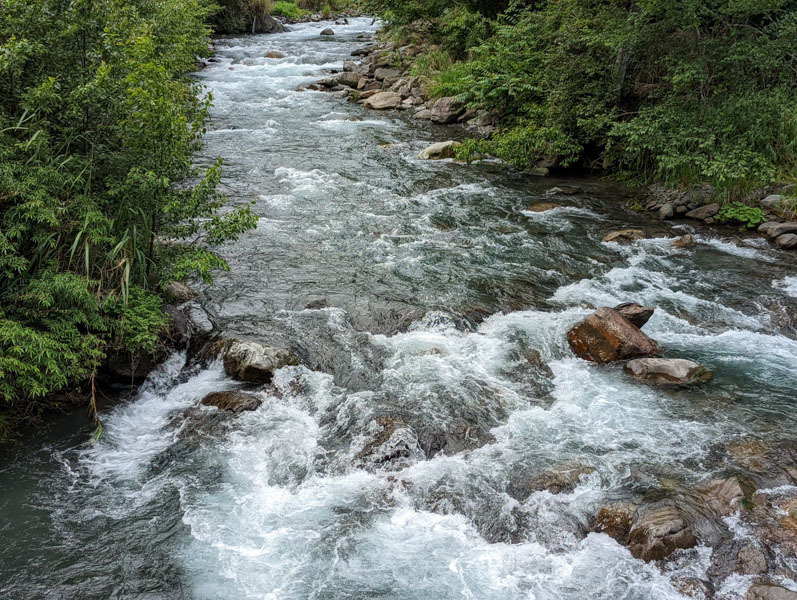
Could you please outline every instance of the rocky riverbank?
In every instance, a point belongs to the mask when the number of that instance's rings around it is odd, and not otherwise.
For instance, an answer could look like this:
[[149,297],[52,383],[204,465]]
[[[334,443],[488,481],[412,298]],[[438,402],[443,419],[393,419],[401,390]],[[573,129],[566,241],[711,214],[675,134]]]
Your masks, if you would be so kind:
[[[452,97],[432,98],[429,91],[430,78],[417,74],[417,58],[432,49],[424,44],[399,46],[393,41],[381,41],[352,52],[354,60],[344,62],[343,70],[301,89],[322,90],[336,93],[371,110],[400,110],[410,112],[413,118],[446,125],[455,124],[463,126],[471,137],[489,138],[495,131],[498,120],[494,114],[474,111]],[[671,223],[698,222],[728,231],[757,229],[759,235],[770,241],[774,247],[786,250],[797,250],[797,214],[793,210],[795,203],[788,200],[795,195],[795,185],[776,185],[755,190],[747,195],[742,203],[736,203],[737,212],[725,209],[713,199],[713,191],[708,185],[688,190],[672,189],[656,184],[648,187],[644,193],[646,200],[629,202],[630,209],[655,213],[660,219]],[[453,158],[459,142],[450,141],[434,144],[418,156],[425,159]],[[534,175],[546,176],[557,165],[555,161],[540,161],[533,170]]]

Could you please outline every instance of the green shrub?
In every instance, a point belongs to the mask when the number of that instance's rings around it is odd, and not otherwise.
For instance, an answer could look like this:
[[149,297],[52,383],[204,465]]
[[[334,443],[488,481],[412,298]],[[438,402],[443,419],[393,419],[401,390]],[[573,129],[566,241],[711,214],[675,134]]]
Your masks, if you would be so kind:
[[464,2],[447,3],[388,0],[375,0],[392,24],[422,19],[437,26],[432,35],[452,56],[468,58],[437,73],[429,89],[434,96],[455,95],[475,108],[490,110],[500,116],[502,132],[492,149],[522,167],[530,167],[554,147],[564,152],[561,164],[611,165],[617,175],[639,184],[660,180],[672,185],[712,183],[720,197],[737,198],[754,186],[794,178],[797,171],[797,82],[792,40],[797,39],[797,13],[792,0],[762,2],[727,0],[633,0],[629,2],[558,0],[536,3],[516,2],[493,21],[488,20],[495,7]]
[[431,77],[442,71],[446,71],[450,70],[453,64],[452,58],[446,51],[438,49],[432,49],[416,57],[412,70],[412,75]]
[[197,56],[208,55],[209,17],[215,10],[208,0],[137,0],[113,3],[5,0],[0,25],[0,337],[0,415],[5,427],[40,411],[44,396],[82,383],[94,374],[107,349],[151,353],[165,324],[158,297],[151,292],[165,279],[195,276],[211,281],[213,270],[228,267],[212,249],[256,224],[247,205],[220,212],[227,200],[217,192],[221,162],[204,173],[192,169],[192,155],[201,142],[210,100],[189,76]]
[[754,228],[765,221],[765,214],[760,208],[747,205],[740,202],[734,202],[723,205],[715,217],[715,220],[722,223],[735,223],[741,225],[741,230]]
[[274,3],[271,15],[279,16],[294,20],[299,19],[309,14],[309,12],[301,8],[294,3],[282,0],[279,0]]

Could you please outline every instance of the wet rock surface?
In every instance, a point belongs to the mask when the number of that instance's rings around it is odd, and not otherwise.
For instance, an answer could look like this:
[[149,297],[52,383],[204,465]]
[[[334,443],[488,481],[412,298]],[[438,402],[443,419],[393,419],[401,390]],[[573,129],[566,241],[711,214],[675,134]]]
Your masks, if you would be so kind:
[[256,396],[242,392],[230,391],[223,391],[221,392],[214,392],[207,395],[201,400],[201,404],[205,406],[212,406],[224,411],[235,413],[255,410],[262,404],[262,400]]
[[634,378],[647,383],[662,385],[692,385],[708,381],[713,377],[713,373],[706,367],[685,359],[665,358],[641,358],[629,361],[624,367],[625,372]]
[[583,359],[601,364],[621,360],[649,356],[658,353],[658,344],[639,330],[636,326],[619,312],[606,306],[594,312],[566,334],[571,348],[576,355]]
[[299,364],[296,358],[288,349],[270,347],[255,341],[245,340],[230,340],[223,359],[225,373],[239,380],[252,383],[269,383],[273,377],[274,371],[285,366]]

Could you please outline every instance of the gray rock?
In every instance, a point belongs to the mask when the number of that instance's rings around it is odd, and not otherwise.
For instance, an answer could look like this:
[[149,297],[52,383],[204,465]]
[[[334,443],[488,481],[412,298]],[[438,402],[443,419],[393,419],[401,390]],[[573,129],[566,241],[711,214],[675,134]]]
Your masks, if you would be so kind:
[[778,237],[775,241],[775,244],[781,248],[787,250],[797,248],[797,234],[792,233],[788,233]]
[[761,199],[761,204],[765,206],[770,208],[774,208],[778,206],[781,202],[783,200],[783,196],[778,194],[774,194],[768,196],[762,200]]
[[764,584],[754,584],[747,592],[746,600],[797,600],[797,592],[792,591],[780,586]]
[[402,99],[400,95],[394,92],[384,91],[386,92],[378,92],[366,100],[363,105],[367,108],[378,110],[394,109],[399,107],[402,103]]
[[752,545],[747,545],[740,550],[738,554],[738,558],[741,564],[741,570],[744,575],[754,575],[766,573],[768,567],[765,555],[759,549]]
[[660,219],[664,220],[672,218],[674,214],[674,209],[673,204],[668,202],[661,207],[658,212]]
[[797,222],[789,223],[767,222],[759,226],[758,232],[766,235],[769,239],[773,240],[785,234],[797,233]]
[[413,115],[413,118],[417,119],[430,120],[431,118],[431,110],[429,109],[421,109]]
[[221,392],[214,392],[207,395],[201,400],[201,404],[207,406],[214,406],[220,410],[236,413],[247,411],[254,411],[262,404],[262,400],[251,394],[234,391],[223,391]]
[[714,217],[718,212],[720,208],[719,204],[715,203],[711,203],[697,208],[686,213],[685,217],[702,220]]
[[641,328],[645,325],[655,312],[655,307],[644,306],[631,302],[619,304],[613,309],[617,311],[637,327]]
[[536,202],[531,205],[528,210],[532,212],[545,212],[560,207],[560,205],[556,203],[550,202]]
[[714,375],[709,369],[692,361],[674,358],[639,358],[629,361],[624,368],[625,372],[636,379],[648,383],[663,385],[689,385],[709,381]]
[[196,299],[199,295],[198,292],[182,282],[174,281],[167,286],[164,291],[166,298],[171,302],[180,304],[186,302]]
[[285,366],[297,364],[297,360],[288,349],[271,347],[254,341],[244,340],[233,340],[227,349],[223,361],[225,372],[230,376],[243,381],[254,383],[269,383],[273,377],[274,371]]
[[383,81],[387,79],[396,79],[401,76],[401,71],[397,69],[389,68],[377,68],[374,72],[374,78],[379,81]]
[[344,72],[335,77],[338,84],[349,87],[349,88],[358,89],[359,82],[363,78],[360,74],[353,72]]
[[464,110],[464,105],[460,102],[456,101],[453,97],[444,97],[438,99],[434,104],[431,111],[431,120],[434,122],[444,124],[455,122],[460,115]]
[[320,33],[320,35],[325,36],[333,36],[335,35],[334,31],[330,28],[324,28]]
[[417,155],[417,158],[428,160],[437,160],[441,159],[454,158],[456,148],[462,145],[460,142],[449,140],[450,141],[439,142],[431,145],[426,148]]

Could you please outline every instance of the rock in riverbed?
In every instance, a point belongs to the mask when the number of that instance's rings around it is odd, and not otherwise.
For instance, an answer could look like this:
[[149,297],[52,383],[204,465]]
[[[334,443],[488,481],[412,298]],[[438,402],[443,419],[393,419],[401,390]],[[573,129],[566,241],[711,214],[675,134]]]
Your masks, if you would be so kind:
[[528,210],[532,212],[545,212],[559,207],[561,205],[551,202],[536,202],[531,205]]
[[320,35],[325,36],[333,36],[335,35],[334,31],[330,28],[324,28],[320,33]]
[[788,589],[780,586],[763,584],[756,584],[749,589],[746,598],[748,600],[797,600],[797,592]]
[[398,93],[387,91],[385,92],[379,92],[368,98],[363,105],[366,108],[370,108],[376,110],[396,109],[402,104],[402,98]]
[[298,364],[297,358],[287,349],[271,347],[254,341],[244,340],[233,340],[226,351],[223,361],[225,372],[230,376],[240,380],[252,383],[269,383],[273,377],[274,371],[285,366]]
[[601,307],[568,332],[567,337],[572,350],[580,358],[601,364],[616,361],[650,356],[659,352],[658,344],[643,333],[628,319],[616,310],[608,307]]
[[629,361],[624,368],[625,372],[634,378],[647,383],[662,385],[688,385],[707,382],[713,377],[713,373],[706,367],[685,359],[671,358],[640,358]]
[[640,512],[632,525],[629,537],[629,548],[633,556],[646,561],[659,560],[666,557],[676,550],[694,547],[697,543],[694,533],[685,515],[675,506],[664,504],[646,509]]
[[604,236],[603,241],[608,243],[613,242],[626,242],[644,239],[645,235],[643,231],[639,229],[624,229],[622,230],[613,231]]
[[214,406],[220,410],[236,413],[255,410],[263,403],[260,399],[253,395],[236,391],[224,391],[220,392],[214,392],[207,395],[201,400],[201,404],[205,406]]
[[441,159],[454,158],[456,149],[458,147],[462,145],[458,142],[449,140],[450,141],[439,142],[431,145],[426,148],[417,155],[417,158],[427,160],[437,160]]
[[645,325],[655,312],[655,307],[644,306],[631,302],[619,304],[614,309],[629,320],[633,324],[640,329]]

